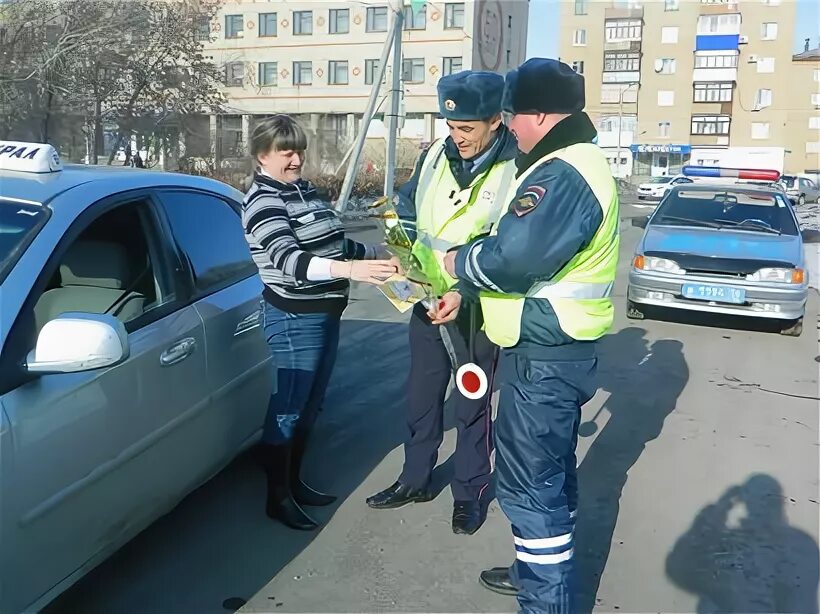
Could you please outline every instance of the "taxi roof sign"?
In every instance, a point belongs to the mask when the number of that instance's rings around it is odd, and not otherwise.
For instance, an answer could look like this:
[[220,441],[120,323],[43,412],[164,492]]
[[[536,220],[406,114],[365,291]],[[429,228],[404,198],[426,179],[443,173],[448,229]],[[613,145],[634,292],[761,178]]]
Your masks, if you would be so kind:
[[8,170],[33,173],[49,173],[61,171],[63,167],[59,155],[52,145],[47,144],[5,141],[0,141],[0,170]]

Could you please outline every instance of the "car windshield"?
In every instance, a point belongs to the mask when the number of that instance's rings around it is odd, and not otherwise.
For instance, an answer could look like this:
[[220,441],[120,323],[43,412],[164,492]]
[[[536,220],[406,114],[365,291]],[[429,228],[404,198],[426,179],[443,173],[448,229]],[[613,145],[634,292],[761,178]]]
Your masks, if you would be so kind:
[[648,183],[656,184],[660,184],[667,183],[671,181],[671,177],[666,176],[664,177],[654,177],[650,179]]
[[722,190],[690,190],[673,190],[659,207],[651,222],[652,225],[676,225],[725,229],[729,228],[760,233],[795,235],[799,233],[785,198],[778,194],[766,192]]
[[796,183],[797,179],[795,176],[789,176],[785,175],[780,178],[780,183],[786,187],[787,189],[796,187]]
[[17,203],[0,198],[0,284],[2,284],[10,271],[47,218],[48,212],[44,206]]

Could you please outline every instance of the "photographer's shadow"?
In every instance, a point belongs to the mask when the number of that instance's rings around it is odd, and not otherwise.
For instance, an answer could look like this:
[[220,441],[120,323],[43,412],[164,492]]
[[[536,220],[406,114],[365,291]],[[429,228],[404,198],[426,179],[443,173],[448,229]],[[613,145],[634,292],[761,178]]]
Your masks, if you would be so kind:
[[728,489],[719,500],[703,509],[695,519],[690,530],[677,541],[666,562],[666,573],[677,586],[700,597],[696,611],[700,614],[719,612],[736,613],[790,612],[818,613],[818,547],[811,535],[788,525],[785,512],[784,497],[779,483],[769,475],[757,474],[749,478],[744,484]]

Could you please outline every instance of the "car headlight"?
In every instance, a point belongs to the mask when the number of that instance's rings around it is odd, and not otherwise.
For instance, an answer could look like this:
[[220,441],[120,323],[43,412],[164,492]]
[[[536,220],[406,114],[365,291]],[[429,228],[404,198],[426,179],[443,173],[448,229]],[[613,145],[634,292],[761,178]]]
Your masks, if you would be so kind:
[[639,270],[663,272],[664,273],[681,275],[686,272],[674,261],[669,259],[654,257],[650,257],[639,255],[634,257],[633,264],[634,268]]
[[747,276],[747,280],[758,282],[770,282],[799,285],[806,281],[806,275],[804,270],[799,268],[790,269],[784,268],[763,268],[752,274]]

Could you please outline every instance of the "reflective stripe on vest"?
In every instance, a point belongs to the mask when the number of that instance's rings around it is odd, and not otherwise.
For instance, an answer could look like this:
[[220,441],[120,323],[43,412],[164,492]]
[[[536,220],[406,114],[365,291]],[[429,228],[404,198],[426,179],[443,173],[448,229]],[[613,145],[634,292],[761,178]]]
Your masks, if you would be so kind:
[[[571,259],[569,263],[550,280],[534,284],[525,296],[487,292],[481,292],[481,303],[485,321],[485,330],[490,340],[503,347],[513,347],[520,339],[525,300],[548,300],[561,328],[569,336],[578,340],[594,340],[604,335],[613,323],[614,311],[611,298],[617,267],[619,221],[617,191],[609,166],[601,150],[593,144],[577,144],[555,152],[541,159],[518,179],[516,190],[522,186],[529,175],[544,163],[553,158],[561,159],[575,168],[588,184],[602,209],[603,220],[588,246]],[[498,231],[495,225],[493,234]]]
[[441,296],[457,281],[445,272],[442,260],[449,249],[466,243],[476,236],[487,233],[507,205],[516,170],[514,161],[500,162],[478,177],[465,190],[459,186],[450,168],[449,162],[444,154],[445,143],[442,139],[431,147],[421,169],[416,194],[416,225],[417,237],[412,249],[425,275],[431,282],[435,294]]

